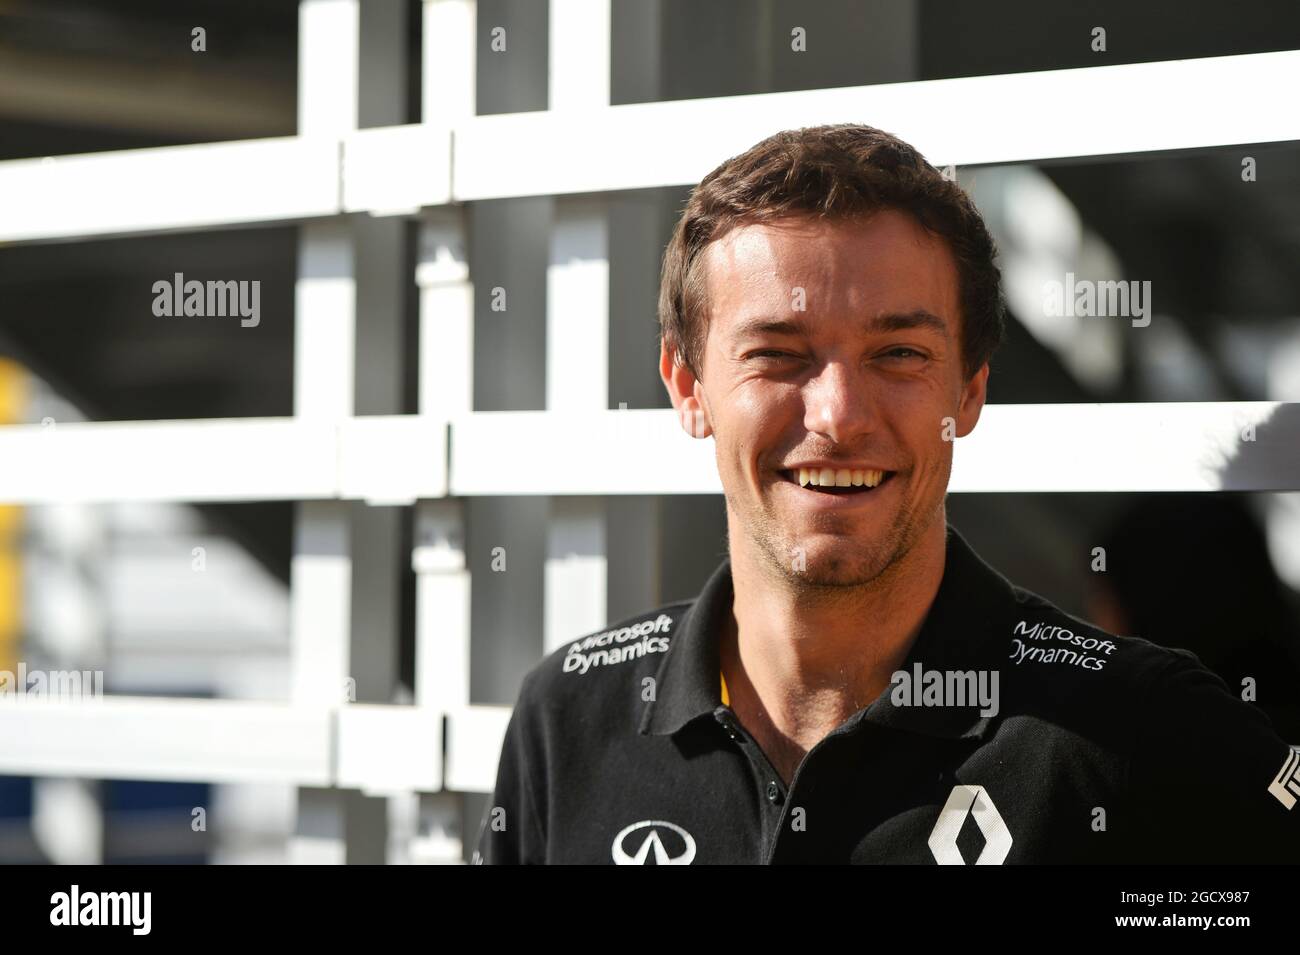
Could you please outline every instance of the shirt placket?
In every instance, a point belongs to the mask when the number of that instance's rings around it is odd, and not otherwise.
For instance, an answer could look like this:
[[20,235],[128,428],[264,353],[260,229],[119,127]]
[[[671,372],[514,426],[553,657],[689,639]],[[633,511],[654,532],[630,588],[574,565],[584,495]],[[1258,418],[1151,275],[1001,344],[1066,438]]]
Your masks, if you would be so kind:
[[761,808],[761,844],[758,854],[763,861],[768,860],[783,822],[785,808],[788,802],[788,792],[779,775],[756,742],[737,720],[734,712],[728,706],[718,706],[713,715],[732,743],[738,747],[748,760],[760,795],[759,804]]

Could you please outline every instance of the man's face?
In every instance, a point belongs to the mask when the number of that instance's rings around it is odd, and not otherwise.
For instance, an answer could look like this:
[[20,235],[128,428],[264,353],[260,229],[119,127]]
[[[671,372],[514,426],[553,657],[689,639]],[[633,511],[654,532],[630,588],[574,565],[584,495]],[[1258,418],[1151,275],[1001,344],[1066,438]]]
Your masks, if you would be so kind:
[[[664,352],[660,371],[677,407],[697,435],[712,433],[734,539],[749,539],[772,569],[810,585],[850,586],[871,581],[912,548],[932,522],[941,517],[951,465],[952,441],[973,429],[984,400],[987,364],[966,383],[962,373],[957,269],[945,241],[929,235],[909,214],[888,210],[856,223],[823,223],[801,217],[739,227],[704,251],[709,303],[708,331],[698,380]],[[801,465],[840,484],[847,470],[851,487],[828,490],[799,484]],[[882,483],[870,488],[871,471],[884,471]],[[856,471],[866,472],[862,486],[852,486]]]

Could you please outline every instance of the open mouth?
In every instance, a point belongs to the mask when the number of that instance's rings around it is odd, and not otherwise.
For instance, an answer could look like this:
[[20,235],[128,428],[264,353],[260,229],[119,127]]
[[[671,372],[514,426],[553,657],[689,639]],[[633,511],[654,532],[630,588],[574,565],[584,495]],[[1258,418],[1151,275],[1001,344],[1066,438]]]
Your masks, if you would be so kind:
[[832,495],[851,495],[868,494],[887,483],[897,472],[878,470],[821,469],[783,469],[778,472],[783,478],[807,491]]

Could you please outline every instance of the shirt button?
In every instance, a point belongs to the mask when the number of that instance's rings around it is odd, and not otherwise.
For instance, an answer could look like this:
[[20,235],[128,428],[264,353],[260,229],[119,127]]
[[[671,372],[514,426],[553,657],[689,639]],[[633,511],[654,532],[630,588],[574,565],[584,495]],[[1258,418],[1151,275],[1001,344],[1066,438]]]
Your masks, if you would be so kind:
[[738,732],[736,726],[728,716],[724,715],[719,715],[719,720],[726,732],[730,740],[739,744],[743,744],[743,739]]
[[780,802],[781,796],[779,787],[775,781],[770,781],[768,784],[766,794],[769,801],[775,804]]

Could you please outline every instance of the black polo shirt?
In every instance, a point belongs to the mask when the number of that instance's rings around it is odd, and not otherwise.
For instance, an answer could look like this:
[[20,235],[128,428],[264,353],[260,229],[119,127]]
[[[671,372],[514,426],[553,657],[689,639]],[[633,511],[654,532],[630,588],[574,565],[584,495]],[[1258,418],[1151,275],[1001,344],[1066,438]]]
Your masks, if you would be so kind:
[[[1235,694],[1189,652],[1107,634],[1012,584],[982,561],[949,525],[943,581],[901,672],[908,674],[811,748],[788,788],[720,695],[718,635],[733,598],[729,560],[719,565],[696,600],[663,606],[557,649],[526,675],[504,739],[495,791],[480,826],[474,863],[704,864],[709,863],[1003,863],[1300,861],[1300,760],[1261,711]],[[980,673],[997,700],[974,693]]]

